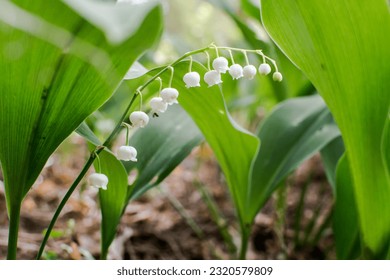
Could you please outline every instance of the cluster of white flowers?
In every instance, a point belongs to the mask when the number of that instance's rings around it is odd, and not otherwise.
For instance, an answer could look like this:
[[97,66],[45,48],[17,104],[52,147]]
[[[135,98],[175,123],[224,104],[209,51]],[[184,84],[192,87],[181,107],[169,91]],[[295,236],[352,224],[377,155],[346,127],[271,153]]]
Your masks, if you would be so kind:
[[[223,83],[221,74],[229,73],[233,80],[243,78],[251,81],[256,75],[258,71],[262,75],[269,75],[272,71],[271,66],[266,62],[266,58],[261,51],[255,51],[259,54],[263,56],[263,63],[257,68],[253,65],[249,64],[248,58],[245,50],[241,50],[244,54],[246,59],[247,65],[243,67],[239,64],[235,63],[230,48],[228,48],[231,56],[232,65],[230,67],[228,61],[225,57],[219,56],[217,46],[211,45],[216,49],[218,57],[213,60],[212,65],[213,69],[210,69],[210,59],[208,53],[206,52],[208,59],[208,66],[209,70],[203,77],[204,81],[209,87]],[[173,68],[170,66],[165,69],[171,69],[171,76],[168,87],[162,89],[162,81],[159,76],[156,80],[160,80],[160,87],[159,96],[151,99],[149,104],[153,116],[157,116],[162,113],[166,112],[169,106],[178,102],[179,91],[171,86],[174,72]],[[129,119],[132,128],[142,128],[148,125],[149,121],[149,116],[144,112],[140,110],[131,113]],[[130,161],[137,162],[137,150],[131,146],[126,145],[120,147],[117,152],[117,159],[124,161]],[[187,88],[200,87],[200,82],[201,78],[198,72],[192,71],[192,56],[191,59],[189,72],[184,75],[183,80]],[[101,173],[94,173],[89,176],[89,183],[91,186],[105,190],[107,189],[108,180],[107,176]],[[273,80],[281,82],[283,78],[281,73],[277,69],[275,62],[271,59],[267,57],[273,64],[275,68],[273,75]],[[141,97],[140,107],[142,108],[142,95],[140,90],[137,90]]]
[[[212,61],[213,70],[210,69],[204,76],[204,81],[209,87],[223,83],[221,74],[224,74],[228,71],[233,80],[244,78],[248,80],[252,80],[257,73],[257,69],[255,66],[248,63],[247,65],[243,67],[239,64],[234,63],[229,67],[228,60],[224,57],[217,57]],[[192,72],[187,73],[183,78],[187,88],[196,87],[200,87],[200,75],[196,72]],[[272,70],[270,65],[264,61],[258,68],[258,72],[262,75],[266,75],[270,74]],[[273,80],[276,81],[281,82],[283,78],[281,73],[276,70],[273,74]]]

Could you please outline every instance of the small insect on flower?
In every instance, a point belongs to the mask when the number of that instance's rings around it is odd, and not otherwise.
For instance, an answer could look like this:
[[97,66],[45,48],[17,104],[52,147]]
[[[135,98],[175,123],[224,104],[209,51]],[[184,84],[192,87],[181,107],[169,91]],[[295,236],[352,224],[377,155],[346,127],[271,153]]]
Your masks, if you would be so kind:
[[117,156],[118,160],[126,161],[130,161],[137,162],[137,151],[134,147],[130,146],[122,146],[118,149]]
[[228,60],[224,57],[219,57],[215,59],[214,59],[212,64],[214,69],[220,73],[226,73],[227,70],[229,70],[228,64]]
[[274,72],[273,75],[273,80],[276,81],[281,82],[283,79],[283,77],[281,73],[279,72]]
[[233,79],[241,79],[239,78],[243,77],[243,70],[242,66],[238,64],[235,64],[231,66],[229,70],[229,74],[231,75]]
[[183,80],[185,83],[187,88],[196,87],[200,87],[200,77],[199,73],[195,72],[189,72],[184,75]]
[[108,178],[105,174],[98,173],[94,173],[89,176],[88,181],[90,186],[94,187],[99,189],[100,188],[104,190],[107,190]]
[[271,69],[270,65],[266,63],[262,63],[259,67],[259,73],[262,75],[268,75],[271,71]]
[[222,83],[221,76],[219,72],[215,70],[211,70],[211,71],[206,72],[204,76],[204,80],[208,85],[210,87],[217,84],[221,84]]
[[246,65],[243,69],[243,75],[245,79],[252,80],[255,76],[257,72],[257,71],[256,67],[252,65]]
[[130,114],[130,119],[129,117],[132,126],[135,128],[139,127],[141,128],[145,127],[148,123],[149,122],[149,118],[147,114],[141,111],[135,111]]
[[150,106],[154,114],[155,113],[163,113],[167,110],[168,104],[160,97],[155,97],[150,100]]
[[161,91],[160,95],[163,101],[169,105],[173,105],[174,103],[178,103],[177,99],[179,95],[179,92],[174,88],[165,88]]

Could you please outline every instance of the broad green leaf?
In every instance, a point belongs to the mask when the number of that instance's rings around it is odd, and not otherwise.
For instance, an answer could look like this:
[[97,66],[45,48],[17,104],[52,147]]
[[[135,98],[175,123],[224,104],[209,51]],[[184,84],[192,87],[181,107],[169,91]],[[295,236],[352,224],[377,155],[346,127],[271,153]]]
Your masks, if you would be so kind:
[[[122,163],[110,152],[103,150],[99,156],[99,161],[95,159],[94,166],[96,171],[105,174],[109,180],[106,190],[99,189],[99,199],[102,216],[101,229],[101,255],[105,260],[109,247],[113,240],[124,209],[127,203],[128,179],[127,173]],[[99,162],[100,160],[101,171],[99,171]]]
[[389,242],[390,236],[390,180],[383,158],[382,139],[390,105],[389,91],[390,85],[390,59],[389,44],[390,16],[388,2],[384,0],[331,0],[327,1],[317,0],[306,1],[302,0],[262,0],[262,19],[269,34],[283,51],[306,75],[313,83],[326,102],[341,130],[353,179],[360,224],[364,244],[373,256],[380,253]]
[[134,34],[139,28],[147,14],[156,6],[157,0],[150,0],[138,2],[134,1],[131,6],[127,3],[121,2],[115,4],[93,0],[62,0],[78,13],[99,29],[104,31],[106,37],[112,44],[120,44]]
[[130,139],[130,144],[136,148],[138,153],[138,159],[137,163],[129,162],[124,163],[128,172],[135,169],[139,172],[137,178],[133,185],[132,192],[127,194],[129,198],[134,199],[140,196],[148,190],[162,181],[189,155],[193,148],[200,144],[203,138],[202,134],[184,110],[177,105],[169,107],[167,111],[158,117],[152,118],[146,127],[137,131]]
[[360,253],[360,244],[358,219],[358,215],[356,206],[352,175],[347,158],[344,155],[339,162],[336,173],[336,196],[334,208],[333,223],[333,230],[335,238],[336,250],[338,259],[354,259],[358,257]]
[[341,137],[337,137],[321,150],[321,156],[325,171],[328,181],[330,184],[334,192],[335,192],[336,184],[336,169],[339,161],[341,157],[344,153],[345,149],[343,141]]
[[337,137],[340,133],[328,109],[320,96],[313,96],[296,98],[288,100],[280,104],[264,121],[259,131],[258,135],[261,141],[261,146],[254,165],[251,184],[248,194],[249,207],[250,211],[246,214],[249,219],[253,219],[259,210],[286,176],[292,171],[301,163],[320,150]]
[[387,168],[387,174],[390,181],[390,110],[389,113],[385,127],[383,135],[382,148],[383,155],[384,157],[384,161]]
[[[172,86],[178,89],[180,93],[178,101],[181,105],[191,117],[199,128],[208,143],[212,149],[226,178],[227,184],[232,195],[241,222],[244,222],[248,207],[247,200],[248,189],[252,164],[259,147],[259,139],[238,125],[231,117],[227,110],[223,96],[218,86],[208,87],[202,80],[201,87],[187,89],[181,78],[188,72],[188,63],[180,63],[175,66],[175,74]],[[197,63],[193,63],[193,71],[197,71],[202,77],[206,72],[205,68]],[[162,76],[163,81],[167,81],[170,75],[166,74]],[[228,79],[231,77],[225,76],[224,79]]]
[[[51,1],[49,6],[44,0],[30,1],[17,0],[13,2],[1,0],[0,9],[0,50],[0,72],[1,76],[0,87],[0,127],[2,131],[0,138],[0,158],[4,172],[8,208],[16,209],[37,177],[49,157],[62,141],[81,124],[84,119],[104,103],[112,94],[131,65],[145,49],[153,45],[160,32],[160,9],[157,5],[146,14],[144,6],[128,4],[133,12],[140,10],[144,15],[132,34],[125,40],[115,46],[106,41],[104,33],[90,24],[79,14],[61,1]],[[100,12],[101,20],[115,16],[116,10]],[[147,32],[148,36],[143,36]]]

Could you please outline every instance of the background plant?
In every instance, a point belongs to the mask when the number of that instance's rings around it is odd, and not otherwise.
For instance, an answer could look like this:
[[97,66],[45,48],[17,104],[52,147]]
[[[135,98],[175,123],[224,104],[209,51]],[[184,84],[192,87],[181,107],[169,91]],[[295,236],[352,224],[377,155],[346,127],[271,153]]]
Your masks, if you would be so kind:
[[[152,46],[160,31],[159,19],[160,15],[159,7],[152,1],[136,7],[130,4],[121,4],[121,7],[87,1],[81,5],[78,1],[54,1],[48,12],[45,1],[26,2],[22,1],[6,2],[1,3],[1,49],[9,51],[1,51],[0,60],[2,72],[2,81],[0,85],[0,126],[3,132],[0,138],[0,156],[4,177],[10,223],[8,259],[15,259],[16,253],[20,208],[21,202],[34,182],[50,155],[67,136],[78,127],[83,120],[105,102],[111,95],[132,63],[148,47]],[[133,21],[121,21],[130,14],[134,14]],[[143,35],[146,31],[151,33],[146,40]]]
[[[388,256],[390,224],[389,211],[390,185],[388,163],[388,119],[390,100],[387,92],[390,55],[388,51],[389,39],[387,35],[390,25],[390,17],[387,1],[360,1],[358,6],[355,1],[330,1],[326,3],[319,1],[272,1],[262,0],[262,17],[268,32],[288,56],[303,70],[325,99],[339,126],[344,139],[347,153],[339,167],[337,192],[342,195],[336,197],[338,221],[335,225],[337,236],[344,240],[346,235],[350,235],[351,228],[345,228],[345,224],[357,216],[363,247],[363,254],[367,257],[382,258]],[[357,215],[350,212],[353,208],[356,200]],[[355,199],[349,199],[353,195]]]
[[[158,37],[161,26],[160,17],[151,18],[156,9],[154,1],[150,1],[142,16],[131,24],[135,31],[119,20],[122,13],[113,9],[105,24],[96,17],[104,6],[84,4],[68,1],[58,6],[69,5],[83,16],[74,16],[101,36],[101,41],[93,34],[71,30],[75,39],[69,43],[74,54],[60,44],[60,40],[49,36],[42,42],[38,40],[48,33],[19,27],[23,22],[12,22],[4,13],[1,19],[13,28],[19,29],[44,45],[54,45],[65,51],[63,68],[57,78],[67,85],[73,81],[64,74],[73,71],[72,60],[74,56],[86,62],[85,68],[98,69],[90,76],[103,81],[115,81],[111,87],[99,88],[99,92],[105,92],[105,98],[73,123],[67,135],[110,96],[115,88],[116,92],[104,105],[76,129],[89,141],[91,155],[82,171],[70,188],[52,220],[38,255],[40,257],[54,224],[67,200],[94,162],[96,170],[107,175],[110,183],[108,189],[98,191],[102,214],[101,258],[105,259],[127,204],[162,182],[179,163],[200,143],[205,140],[213,150],[223,172],[237,212],[237,220],[241,230],[241,259],[245,257],[254,218],[271,196],[276,196],[277,212],[276,230],[282,246],[286,203],[287,176],[305,160],[320,150],[328,179],[337,198],[333,213],[314,231],[321,208],[304,229],[303,237],[299,239],[301,211],[307,187],[303,187],[295,223],[295,249],[304,246],[314,246],[329,223],[333,219],[338,258],[357,258],[367,246],[361,220],[363,216],[371,218],[376,212],[362,214],[362,208],[369,208],[369,201],[356,203],[356,170],[351,168],[349,153],[353,150],[362,152],[366,141],[372,144],[364,153],[376,148],[376,154],[368,157],[382,165],[382,179],[388,177],[389,117],[389,102],[378,83],[385,75],[385,66],[379,76],[375,76],[374,65],[381,55],[386,58],[383,47],[379,47],[379,54],[364,53],[371,47],[370,43],[359,45],[364,36],[377,39],[376,35],[362,35],[354,40],[360,49],[352,53],[354,71],[348,71],[350,60],[339,59],[344,48],[332,32],[326,54],[321,44],[332,25],[320,36],[315,31],[330,17],[325,11],[313,22],[307,15],[317,13],[316,2],[308,4],[301,2],[263,4],[263,20],[275,40],[316,86],[328,104],[335,104],[330,110],[338,110],[336,121],[344,120],[343,137],[352,129],[368,123],[361,120],[370,120],[370,136],[361,141],[362,133],[351,136],[347,154],[339,161],[344,148],[340,133],[327,107],[311,83],[304,75],[264,33],[261,37],[262,26],[259,5],[254,1],[235,1],[241,5],[232,5],[233,1],[208,1],[222,10],[233,28],[232,34],[241,33],[240,39],[228,44],[247,49],[261,49],[276,60],[284,78],[282,83],[274,83],[270,76],[256,76],[253,81],[234,80],[224,75],[222,86],[209,88],[201,81],[202,87],[187,89],[181,79],[189,70],[188,53],[175,61],[178,57],[206,39],[193,40],[191,36],[179,37],[188,39],[188,46],[174,33],[166,33],[159,49],[143,57],[142,64],[133,61]],[[138,149],[138,163],[120,162],[111,150],[116,151],[114,141],[129,113],[139,109],[149,110],[148,103],[159,91],[158,77],[162,79],[164,87],[170,86],[170,70],[165,66],[148,71],[143,65],[151,68],[173,62],[174,70],[172,86],[179,90],[179,106],[171,106],[167,112],[151,120],[147,127],[131,133],[130,144]],[[149,42],[141,42],[133,36],[127,39],[139,48],[132,59],[118,62],[123,68],[115,77],[98,75],[107,64],[106,55],[126,59],[115,47],[101,47],[100,42],[106,41],[107,46],[117,44],[118,38],[153,28],[155,35]],[[203,75],[208,71],[206,57],[201,52],[208,49],[212,60],[216,54],[214,47],[203,47],[214,39],[212,35],[194,54],[193,70]],[[351,2],[341,1],[334,12],[344,23],[349,17],[345,15],[345,7],[354,6],[352,19],[357,19],[361,9]],[[387,244],[373,237],[378,250],[366,252],[365,257],[385,257]],[[381,103],[380,110],[373,111],[374,96],[367,104],[368,86],[363,84],[363,75]],[[98,122],[107,118],[118,124],[101,134]],[[243,51],[234,52],[234,61],[242,65],[246,63]],[[365,69],[371,69],[368,74],[359,68],[360,56],[374,58],[369,63],[364,60]],[[351,94],[358,88],[350,83],[358,76],[361,88],[357,98]],[[257,66],[261,63],[261,57],[249,53],[249,61]],[[28,9],[39,19],[41,11],[31,3]],[[127,178],[129,173],[137,174],[135,182],[128,186]],[[356,105],[367,103],[364,110],[351,113]],[[215,221],[219,221],[217,208],[209,207]],[[387,218],[382,221],[368,221],[370,225],[385,225]],[[91,49],[97,49],[99,59],[91,59]],[[376,121],[383,115],[383,124],[372,126],[371,120]],[[51,154],[62,140],[50,147],[46,153]],[[357,27],[344,30],[346,39]],[[347,105],[342,104],[347,95],[354,101]],[[157,58],[169,49],[166,61]],[[374,22],[366,25],[364,30],[371,30],[372,26],[380,23]],[[203,187],[200,191],[206,201],[210,201]],[[50,29],[53,19],[49,18],[44,26]],[[313,59],[322,58],[324,69]],[[220,54],[229,58],[229,53],[220,49]],[[297,32],[303,40],[290,37]],[[357,123],[349,124],[352,117],[357,117]],[[180,10],[180,1],[171,8]],[[307,32],[304,22],[313,27]],[[286,24],[279,17],[294,22]],[[68,113],[74,115],[75,108],[70,108]],[[378,11],[385,6],[377,3]],[[39,66],[30,71],[42,71]],[[343,92],[345,97],[340,97],[336,92]],[[60,125],[66,124],[66,114]],[[78,90],[77,82],[71,90]],[[284,101],[292,97],[310,95]],[[224,229],[224,236],[231,240]],[[316,46],[314,54],[310,46]],[[142,100],[138,89],[142,88]],[[26,120],[30,112],[24,112]],[[99,154],[100,168],[96,160]],[[14,6],[11,10],[21,12]],[[367,111],[373,118],[365,116]],[[131,63],[131,69],[124,75]],[[17,242],[14,236],[11,244]],[[299,6],[301,13],[295,12]],[[78,77],[76,81],[85,81]],[[387,234],[383,231],[378,236]]]

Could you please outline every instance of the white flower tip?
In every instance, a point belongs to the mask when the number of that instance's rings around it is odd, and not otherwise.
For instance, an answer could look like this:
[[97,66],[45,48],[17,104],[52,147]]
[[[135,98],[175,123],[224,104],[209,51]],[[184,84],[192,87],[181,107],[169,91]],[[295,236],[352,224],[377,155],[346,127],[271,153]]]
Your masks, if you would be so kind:
[[211,70],[211,71],[206,72],[204,76],[204,80],[208,85],[208,87],[210,87],[217,84],[221,84],[222,83],[221,76],[219,72],[215,70]]
[[136,161],[137,154],[137,150],[134,147],[130,146],[121,146],[118,150],[117,154],[117,158],[120,160],[127,161]]
[[151,107],[153,112],[156,113],[163,113],[167,110],[168,104],[160,97],[155,97],[151,99],[150,104]]
[[239,78],[243,77],[243,69],[240,64],[235,64],[231,66],[229,70],[229,74],[231,75],[233,79],[241,79]]
[[255,66],[251,65],[246,65],[243,69],[243,74],[244,78],[250,80],[254,78],[257,72],[257,70]]
[[195,72],[189,72],[184,75],[183,80],[185,83],[187,88],[196,87],[200,87],[200,77],[199,73]]
[[225,57],[219,57],[215,59],[214,59],[212,64],[214,69],[220,73],[225,73],[229,70],[228,61]]
[[276,81],[281,82],[283,79],[283,77],[281,73],[279,72],[274,72],[273,76],[273,80]]
[[271,71],[271,69],[270,65],[266,63],[262,63],[259,67],[259,73],[262,75],[268,75]]
[[177,103],[178,103],[177,99],[179,95],[179,91],[174,88],[165,88],[161,91],[160,95],[163,101],[169,105],[171,105]]
[[149,118],[147,114],[141,111],[135,111],[131,113],[129,118],[132,125],[132,127],[138,127],[142,128],[146,126],[148,124],[149,120]]
[[100,173],[94,173],[89,176],[88,181],[91,187],[100,188],[104,190],[108,189],[107,188],[108,181],[108,177],[104,174]]

